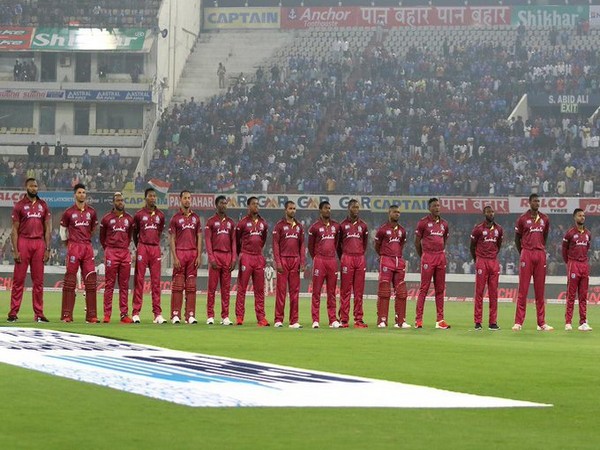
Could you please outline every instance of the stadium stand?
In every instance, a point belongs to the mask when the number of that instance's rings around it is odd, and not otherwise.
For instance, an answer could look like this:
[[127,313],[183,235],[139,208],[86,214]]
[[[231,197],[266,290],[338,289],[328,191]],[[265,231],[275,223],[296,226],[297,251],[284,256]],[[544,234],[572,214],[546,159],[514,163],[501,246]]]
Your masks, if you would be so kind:
[[[432,28],[417,31],[391,30],[383,45],[375,45],[363,30],[342,33],[338,30],[304,32],[288,47],[278,52],[262,77],[251,84],[236,86],[204,103],[186,102],[163,115],[157,152],[146,177],[168,178],[176,189],[185,187],[203,191],[274,192],[309,192],[428,195],[443,192],[456,195],[524,195],[532,191],[546,194],[579,195],[593,193],[599,182],[593,168],[599,161],[593,149],[599,145],[600,123],[591,121],[584,114],[565,116],[539,113],[524,121],[519,118],[506,119],[524,94],[568,82],[584,93],[597,93],[598,86],[596,50],[571,50],[565,45],[551,46],[547,29],[524,30],[548,41],[546,46],[534,38],[535,47],[519,48],[519,30],[504,28],[488,30],[462,30],[458,33]],[[347,39],[356,44],[346,56],[336,53],[336,42]],[[589,44],[598,43],[599,35],[589,34]],[[304,162],[316,171],[298,170]],[[569,36],[577,38],[577,30],[571,30]]]
[[115,27],[123,28],[132,27],[153,27],[157,25],[157,15],[161,0],[69,0],[53,1],[31,0],[8,0],[0,9],[0,25],[30,26],[49,26],[60,27],[69,25],[73,26],[98,27],[104,28]]

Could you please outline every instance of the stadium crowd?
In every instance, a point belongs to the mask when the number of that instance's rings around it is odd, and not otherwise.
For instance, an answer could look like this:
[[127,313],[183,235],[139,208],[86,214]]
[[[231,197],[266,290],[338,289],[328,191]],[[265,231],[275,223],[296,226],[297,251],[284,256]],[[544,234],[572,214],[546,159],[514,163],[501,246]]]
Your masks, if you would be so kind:
[[3,156],[0,160],[0,186],[7,188],[21,189],[26,178],[32,177],[37,179],[41,190],[70,190],[77,182],[85,183],[91,191],[113,191],[122,189],[125,183],[130,179],[137,162],[131,158],[122,158],[117,148],[105,150],[101,149],[97,155],[92,156],[86,148],[81,156],[70,156],[68,145],[57,142],[51,149],[49,144],[32,141],[27,148],[27,157],[21,156]]
[[[371,47],[366,55],[339,63],[291,57],[283,72],[290,74],[283,79],[258,80],[252,85],[235,86],[206,103],[186,102],[163,114],[158,148],[147,176],[168,179],[176,189],[185,187],[205,191],[272,192],[308,192],[431,195],[441,192],[457,195],[525,195],[532,192],[548,195],[593,195],[599,179],[592,169],[599,163],[600,121],[590,122],[583,113],[559,116],[547,109],[534,109],[535,115],[528,120],[517,117],[506,120],[524,92],[563,92],[566,86],[576,86],[579,93],[594,94],[598,92],[598,64],[595,51],[513,52],[506,48],[484,44],[450,48],[442,55],[414,47],[404,59],[381,47]],[[313,165],[316,171],[298,170]]]
[[73,26],[87,26],[107,28],[140,27],[153,27],[157,25],[157,16],[160,0],[43,0],[7,0],[0,8],[0,24],[12,26],[52,26],[56,27]]

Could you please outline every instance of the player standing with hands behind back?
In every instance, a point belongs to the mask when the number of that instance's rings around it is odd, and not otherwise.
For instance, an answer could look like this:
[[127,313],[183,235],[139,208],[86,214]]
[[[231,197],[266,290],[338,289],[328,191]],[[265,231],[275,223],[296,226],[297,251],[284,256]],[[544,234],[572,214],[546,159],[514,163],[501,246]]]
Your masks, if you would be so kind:
[[398,205],[390,205],[388,213],[388,221],[377,230],[375,238],[375,251],[380,257],[380,264],[378,284],[377,314],[378,328],[383,328],[387,327],[389,308],[389,303],[392,292],[392,288],[395,295],[395,328],[408,329],[412,327],[406,322],[406,305],[408,293],[405,280],[406,262],[403,258],[403,249],[406,242],[406,231],[399,223],[400,211]]
[[169,238],[171,255],[173,260],[173,271],[171,305],[171,320],[173,324],[179,324],[183,302],[183,292],[185,291],[186,306],[185,311],[185,321],[189,324],[197,324],[197,319],[195,319],[197,270],[201,263],[202,245],[202,228],[199,216],[191,210],[191,193],[184,189],[180,194],[181,209],[171,218],[169,229]]
[[79,183],[73,187],[75,200],[75,204],[64,211],[60,224],[60,237],[67,249],[66,271],[62,291],[62,308],[61,321],[66,322],[72,322],[75,302],[75,292],[77,280],[77,272],[81,269],[84,282],[86,298],[86,323],[98,323],[96,298],[97,292],[97,276],[94,261],[94,252],[91,242],[91,238],[98,225],[98,221],[96,211],[86,203],[87,195],[85,185]]
[[51,214],[46,202],[38,197],[38,186],[35,178],[28,178],[25,183],[26,193],[24,197],[14,205],[12,213],[12,225],[11,240],[13,255],[15,261],[11,297],[10,309],[7,322],[17,322],[17,317],[22,301],[25,281],[28,267],[30,267],[33,286],[32,295],[35,322],[49,322],[43,312],[44,265],[49,259],[50,249]]
[[498,284],[500,271],[497,257],[503,240],[503,230],[501,226],[495,223],[494,216],[494,209],[490,206],[485,206],[483,210],[485,217],[485,221],[475,226],[471,233],[470,252],[475,262],[476,275],[474,309],[474,314],[475,330],[480,331],[482,327],[483,296],[486,284],[488,285],[489,308],[489,329],[493,331],[499,330],[497,323]]
[[567,231],[563,239],[562,250],[562,255],[567,267],[567,293],[565,319],[565,331],[571,331],[575,297],[578,292],[579,296],[579,325],[578,330],[583,331],[592,331],[592,329],[587,323],[587,300],[589,281],[589,269],[588,254],[592,240],[590,231],[584,226],[585,220],[585,214],[582,209],[576,208],[573,214],[575,225]]
[[440,217],[441,204],[437,198],[431,198],[428,202],[430,214],[420,220],[415,231],[415,246],[417,253],[421,258],[421,282],[417,301],[415,327],[422,328],[423,320],[423,313],[426,296],[432,279],[434,283],[436,311],[436,320],[435,329],[449,329],[450,325],[444,320],[444,299],[446,262],[445,247],[449,232],[448,222]]
[[555,329],[545,322],[545,303],[544,299],[546,270],[546,243],[550,227],[549,217],[539,211],[540,201],[539,196],[534,193],[529,196],[530,209],[518,218],[515,228],[515,243],[517,250],[520,254],[519,282],[515,321],[512,331],[521,331],[525,319],[527,300],[527,295],[531,278],[533,278],[537,316],[537,331],[551,331]]

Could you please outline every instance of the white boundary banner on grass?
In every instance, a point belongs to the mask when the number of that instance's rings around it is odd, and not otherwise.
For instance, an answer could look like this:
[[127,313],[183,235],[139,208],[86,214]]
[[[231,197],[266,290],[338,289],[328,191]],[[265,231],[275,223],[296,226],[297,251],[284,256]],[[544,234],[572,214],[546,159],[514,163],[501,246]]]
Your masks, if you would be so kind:
[[41,329],[0,327],[0,362],[84,382],[91,383],[157,399],[194,407],[379,407],[402,408],[495,408],[552,406],[546,404],[461,393],[395,382],[349,376],[235,359],[177,351],[93,336]]

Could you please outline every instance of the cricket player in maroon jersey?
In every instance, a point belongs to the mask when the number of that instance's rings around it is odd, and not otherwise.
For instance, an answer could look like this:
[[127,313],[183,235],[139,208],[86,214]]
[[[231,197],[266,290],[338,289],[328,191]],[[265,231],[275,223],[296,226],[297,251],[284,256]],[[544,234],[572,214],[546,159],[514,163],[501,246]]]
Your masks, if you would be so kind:
[[183,305],[183,294],[185,290],[185,313],[184,318],[187,324],[198,324],[195,315],[197,286],[196,288],[197,270],[201,263],[202,245],[202,229],[200,217],[190,209],[192,199],[190,191],[184,190],[180,194],[180,210],[172,217],[169,227],[170,249],[173,262],[173,267],[171,305],[171,320],[173,324],[179,324]]
[[446,262],[445,247],[449,232],[448,222],[440,217],[440,201],[436,198],[432,198],[427,201],[430,214],[420,220],[415,231],[415,248],[421,259],[421,280],[416,309],[416,328],[422,328],[424,304],[432,279],[434,284],[436,311],[436,329],[449,329],[450,325],[444,320],[444,299]]
[[64,279],[62,291],[62,312],[61,317],[63,322],[72,322],[75,299],[75,292],[77,280],[77,273],[80,268],[84,284],[86,297],[86,323],[98,323],[96,298],[97,292],[97,276],[94,261],[94,252],[91,243],[91,238],[98,225],[97,212],[90,206],[86,204],[87,195],[85,185],[78,183],[73,187],[75,200],[75,204],[67,209],[63,214],[60,223],[60,236],[67,249],[66,273]]
[[340,225],[331,218],[329,201],[322,201],[319,205],[319,218],[309,229],[308,251],[313,261],[313,276],[312,280],[313,288],[311,306],[311,313],[313,322],[312,327],[319,328],[320,302],[321,291],[324,281],[327,286],[327,310],[330,328],[339,328],[340,324],[336,315],[336,303],[337,265],[336,255],[340,233]]
[[264,271],[266,263],[263,253],[268,231],[268,224],[259,214],[258,198],[252,197],[247,199],[248,214],[239,221],[235,229],[236,237],[236,248],[239,253],[239,258],[236,303],[236,325],[243,325],[245,310],[245,300],[248,283],[252,277],[255,301],[255,310],[258,327],[271,326],[265,317],[265,280]]
[[161,249],[160,242],[165,223],[165,216],[156,206],[157,197],[156,192],[153,188],[147,188],[144,193],[145,199],[145,206],[134,215],[133,232],[132,238],[137,249],[134,276],[134,291],[132,309],[132,317],[133,323],[140,323],[140,314],[143,301],[144,280],[146,268],[149,268],[152,300],[152,308],[154,316],[153,323],[162,324],[167,321],[162,317],[160,284],[161,264]]
[[216,214],[206,222],[204,234],[208,260],[207,321],[208,326],[214,324],[214,307],[217,287],[220,282],[221,290],[221,324],[227,326],[232,325],[229,316],[230,293],[231,283],[231,272],[235,269],[236,259],[235,222],[226,215],[227,201],[226,196],[218,196],[215,200]]
[[368,328],[367,324],[363,320],[363,297],[365,284],[366,266],[366,260],[365,256],[368,243],[368,225],[358,217],[360,207],[357,199],[351,199],[348,204],[348,216],[340,224],[340,236],[338,242],[338,253],[341,263],[341,290],[339,315],[342,328],[348,328],[351,295],[354,293],[354,328]]
[[100,224],[100,243],[104,250],[105,264],[104,318],[102,323],[109,323],[111,318],[114,287],[118,276],[120,322],[126,324],[133,323],[128,314],[128,298],[131,262],[130,246],[133,228],[133,217],[125,212],[125,205],[123,195],[117,191],[113,196],[113,209],[102,217]]
[[286,292],[289,286],[290,304],[289,328],[302,328],[299,322],[299,307],[300,273],[304,271],[305,263],[304,229],[302,225],[295,220],[296,210],[296,204],[292,201],[286,201],[285,206],[285,217],[277,222],[273,230],[273,252],[277,272],[276,287],[275,316],[274,327],[283,327]]
[[476,279],[475,286],[474,313],[475,331],[482,331],[482,324],[483,296],[486,285],[488,286],[489,310],[489,319],[488,326],[489,330],[496,331],[500,329],[497,323],[498,286],[500,270],[497,257],[503,240],[503,228],[495,222],[495,212],[491,206],[485,206],[483,210],[485,218],[484,222],[477,224],[473,229],[470,236],[470,252],[475,262]]
[[39,198],[37,181],[33,178],[28,178],[25,183],[26,191],[25,196],[14,205],[11,217],[12,223],[11,239],[13,258],[15,262],[11,295],[10,309],[7,322],[16,322],[22,301],[25,281],[28,267],[30,268],[33,287],[32,294],[32,299],[34,314],[34,322],[49,322],[43,312],[43,299],[44,265],[49,260],[50,246],[51,214],[46,202]]
[[527,295],[532,275],[533,279],[537,316],[537,331],[552,331],[554,328],[545,323],[545,303],[544,299],[546,268],[546,242],[550,227],[549,217],[539,211],[540,201],[538,194],[530,194],[529,199],[530,209],[518,218],[515,227],[515,243],[517,250],[520,254],[519,285],[514,327],[512,327],[512,331],[520,331],[525,318],[527,301]]
[[395,296],[395,328],[407,329],[412,327],[406,321],[406,305],[408,293],[405,281],[406,263],[403,257],[403,249],[407,239],[406,231],[399,223],[400,211],[398,205],[390,205],[388,212],[388,221],[377,230],[374,242],[376,252],[380,258],[377,311],[378,329],[387,327],[390,300],[393,288]]
[[572,322],[575,299],[576,295],[579,295],[579,325],[578,330],[583,331],[592,331],[592,328],[588,325],[586,316],[587,310],[587,301],[589,281],[589,269],[588,254],[591,244],[592,239],[590,231],[585,226],[585,214],[582,209],[576,208],[573,213],[575,225],[567,231],[563,239],[562,250],[562,256],[564,261],[567,266],[567,291],[565,321],[565,331],[572,331]]

